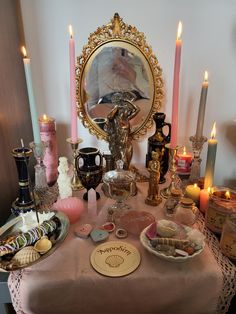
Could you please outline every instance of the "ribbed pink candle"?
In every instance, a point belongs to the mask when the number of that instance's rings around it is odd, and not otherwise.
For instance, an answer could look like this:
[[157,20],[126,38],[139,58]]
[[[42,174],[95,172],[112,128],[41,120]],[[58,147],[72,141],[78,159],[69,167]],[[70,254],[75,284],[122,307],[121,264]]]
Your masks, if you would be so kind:
[[39,118],[40,134],[41,140],[49,144],[46,150],[43,162],[46,167],[46,174],[47,182],[49,186],[53,185],[56,182],[58,174],[58,154],[56,136],[55,119],[52,118],[47,116],[48,115],[44,115],[40,117]]
[[77,117],[76,98],[76,88],[75,69],[75,43],[73,37],[73,32],[72,27],[70,24],[69,27],[70,38],[69,43],[69,49],[70,69],[70,91],[71,111],[71,138],[72,142],[76,142],[78,137],[77,134]]
[[183,23],[179,22],[177,34],[176,44],[175,57],[174,71],[173,86],[172,107],[172,119],[171,134],[171,138],[170,147],[173,148],[177,146],[178,126],[178,109],[179,89],[179,77],[180,71],[181,51],[182,41],[180,38],[182,30],[182,24]]

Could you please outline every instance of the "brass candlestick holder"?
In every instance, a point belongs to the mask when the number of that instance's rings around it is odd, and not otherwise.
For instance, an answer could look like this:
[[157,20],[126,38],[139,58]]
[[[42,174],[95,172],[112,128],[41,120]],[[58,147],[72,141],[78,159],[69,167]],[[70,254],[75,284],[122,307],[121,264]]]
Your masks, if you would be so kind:
[[200,177],[200,168],[202,159],[200,157],[201,152],[204,144],[207,140],[207,138],[203,136],[202,136],[199,138],[195,136],[192,136],[189,138],[192,143],[192,148],[194,157],[192,162],[190,174],[189,181],[193,183],[198,181]]
[[84,188],[78,176],[76,168],[76,160],[78,148],[80,143],[84,142],[83,141],[81,138],[77,138],[77,140],[76,141],[72,141],[71,137],[70,139],[69,137],[66,141],[70,144],[73,152],[73,175],[71,180],[71,184],[72,190],[77,191],[75,190],[80,190]]
[[177,177],[178,177],[176,173],[177,166],[176,165],[176,155],[179,148],[179,146],[177,146],[173,148],[170,147],[170,144],[166,144],[165,147],[169,149],[169,166],[170,180],[171,180],[169,186],[163,189],[162,189],[160,193],[162,197],[167,198],[171,195],[171,191],[172,189],[176,189],[176,185]]

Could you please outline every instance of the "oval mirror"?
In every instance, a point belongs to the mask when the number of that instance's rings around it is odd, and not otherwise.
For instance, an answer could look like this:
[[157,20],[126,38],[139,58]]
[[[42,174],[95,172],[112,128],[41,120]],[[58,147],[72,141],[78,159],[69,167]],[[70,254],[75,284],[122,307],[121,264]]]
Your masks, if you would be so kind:
[[85,127],[88,127],[91,133],[102,139],[107,139],[107,135],[104,128],[108,115],[114,106],[114,97],[116,93],[123,94],[138,107],[139,111],[135,118],[130,121],[131,127],[131,135],[133,139],[139,138],[139,136],[145,134],[147,130],[152,124],[152,114],[160,109],[163,98],[163,88],[162,71],[155,56],[152,52],[151,47],[147,44],[143,33],[141,33],[133,26],[124,23],[117,13],[116,13],[110,23],[104,26],[100,27],[93,33],[89,36],[88,43],[83,48],[82,55],[77,58],[76,72],[77,88],[78,115],[82,120]]

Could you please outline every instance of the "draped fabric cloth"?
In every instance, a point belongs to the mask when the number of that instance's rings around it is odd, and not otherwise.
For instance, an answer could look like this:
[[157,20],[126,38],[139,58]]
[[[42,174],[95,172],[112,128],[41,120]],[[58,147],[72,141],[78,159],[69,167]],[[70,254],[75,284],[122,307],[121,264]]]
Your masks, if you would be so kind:
[[[137,236],[130,236],[124,240],[134,245],[139,251],[141,255],[141,263],[137,270],[127,276],[116,278],[105,277],[94,270],[90,263],[90,255],[96,246],[91,239],[82,239],[75,237],[73,230],[80,224],[95,221],[94,217],[88,217],[86,213],[77,223],[71,226],[67,237],[57,250],[47,258],[36,264],[23,270],[11,273],[8,282],[14,308],[18,314],[46,314],[81,313],[85,314],[96,313],[153,314],[157,313],[180,314],[195,314],[225,313],[235,292],[236,283],[235,268],[220,252],[216,238],[204,227],[204,220],[201,216],[196,226],[206,234],[206,245],[201,255],[183,263],[175,263],[162,260],[146,251],[140,242]],[[126,201],[135,209],[149,211],[157,218],[163,218],[163,203],[157,207],[152,207],[145,205],[144,200],[147,195],[148,183],[138,183],[138,195]],[[95,219],[98,226],[106,219],[106,208],[114,201],[103,197],[98,202],[99,216]],[[115,235],[111,234],[108,240],[116,240]]]

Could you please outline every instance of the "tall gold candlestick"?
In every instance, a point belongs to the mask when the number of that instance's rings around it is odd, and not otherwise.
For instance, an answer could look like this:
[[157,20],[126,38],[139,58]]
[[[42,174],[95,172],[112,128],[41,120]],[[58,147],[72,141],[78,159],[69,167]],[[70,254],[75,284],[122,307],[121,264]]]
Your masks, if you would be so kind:
[[76,165],[75,166],[76,161],[77,153],[79,145],[83,140],[79,138],[78,137],[76,141],[71,140],[73,139],[72,138],[68,138],[66,141],[70,144],[73,152],[73,175],[71,180],[71,184],[72,190],[77,191],[75,190],[80,190],[84,188],[80,181],[80,180],[77,174]]

